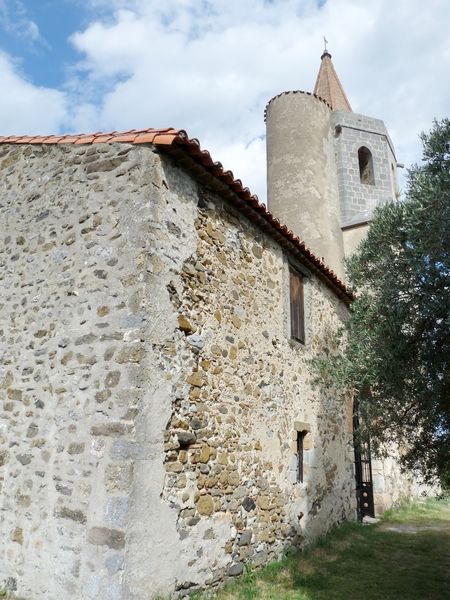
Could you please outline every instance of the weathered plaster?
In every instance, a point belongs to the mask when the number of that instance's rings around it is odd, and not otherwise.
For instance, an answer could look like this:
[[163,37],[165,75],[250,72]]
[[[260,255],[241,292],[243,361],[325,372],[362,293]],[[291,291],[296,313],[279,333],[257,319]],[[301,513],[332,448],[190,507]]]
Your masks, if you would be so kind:
[[[167,292],[164,273],[177,269],[189,254],[193,240],[183,230],[194,215],[195,205],[176,200],[176,194],[167,190],[159,158],[150,147],[132,148],[123,144],[92,147],[3,147],[1,153],[1,244],[0,248],[2,297],[0,307],[2,344],[0,437],[1,449],[1,576],[26,597],[123,598],[123,579],[139,582],[144,569],[147,589],[154,589],[148,580],[167,585],[167,564],[163,552],[155,554],[155,540],[165,538],[161,547],[176,548],[176,512],[159,500],[164,478],[162,462],[164,426],[171,413],[170,381],[155,366],[154,348],[170,336],[178,323]],[[136,515],[141,509],[147,529],[145,544],[136,543]],[[133,561],[139,556],[143,559],[137,570]],[[152,491],[146,497],[145,485]],[[151,510],[153,521],[146,519]]]
[[356,250],[360,244],[365,238],[367,234],[369,226],[369,223],[365,223],[343,229],[343,234],[344,250],[346,258],[352,255]]
[[268,204],[269,210],[291,229],[342,278],[343,275],[343,245],[341,229],[338,185],[331,111],[324,103],[313,96],[301,93],[289,92],[272,100],[268,107],[266,116],[267,130],[267,164]]

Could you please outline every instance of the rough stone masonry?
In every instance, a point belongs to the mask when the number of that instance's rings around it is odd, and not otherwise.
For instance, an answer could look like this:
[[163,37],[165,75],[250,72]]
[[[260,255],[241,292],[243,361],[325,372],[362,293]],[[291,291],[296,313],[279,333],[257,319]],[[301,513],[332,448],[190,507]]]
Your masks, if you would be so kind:
[[[236,209],[150,145],[113,144],[86,145],[4,145],[0,147],[0,536],[0,584],[28,599],[147,600],[159,594],[183,594],[198,587],[213,586],[243,571],[245,564],[260,565],[280,555],[284,549],[326,531],[331,525],[354,516],[350,402],[336,392],[313,384],[309,358],[333,350],[332,334],[346,316],[346,306],[312,271],[305,280],[306,344],[290,340],[288,268],[293,257]],[[296,434],[304,429],[304,483],[296,482]]]

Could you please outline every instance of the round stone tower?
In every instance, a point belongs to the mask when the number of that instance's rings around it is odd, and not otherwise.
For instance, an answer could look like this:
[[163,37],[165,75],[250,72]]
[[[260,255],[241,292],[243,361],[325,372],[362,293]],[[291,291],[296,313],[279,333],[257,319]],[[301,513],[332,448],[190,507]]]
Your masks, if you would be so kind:
[[334,143],[334,128],[332,124],[332,111],[327,102],[314,95],[301,92],[286,92],[272,99],[266,108],[268,209],[297,235],[340,276],[343,276],[343,259],[344,255],[340,216],[339,193]]
[[302,92],[286,92],[273,98],[266,107],[268,204],[268,209],[296,234],[342,278],[344,277],[343,258],[351,254],[365,236],[375,209],[378,205],[398,199],[397,164],[393,146],[383,122],[377,119],[353,113],[349,102],[331,61],[331,55],[326,48],[321,57],[321,63],[313,94]]

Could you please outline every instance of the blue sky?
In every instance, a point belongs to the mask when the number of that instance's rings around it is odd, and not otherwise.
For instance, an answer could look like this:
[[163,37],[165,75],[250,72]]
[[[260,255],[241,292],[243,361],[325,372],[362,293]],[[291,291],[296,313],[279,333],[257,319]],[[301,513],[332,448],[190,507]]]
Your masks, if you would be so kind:
[[[89,22],[88,13],[77,3],[64,0],[23,0],[19,3],[9,0],[0,2],[0,48],[20,61],[20,68],[30,81],[38,85],[51,86],[63,86],[66,76],[66,68],[77,60],[77,54],[74,47],[69,41],[70,35],[75,31],[87,26]],[[34,29],[30,24],[35,24],[38,29]]]
[[171,126],[185,129],[258,195],[265,199],[265,133],[263,115],[265,104],[274,94],[293,89],[312,90],[326,34],[336,69],[355,112],[383,119],[391,134],[399,161],[407,164],[420,159],[419,132],[430,128],[432,119],[447,116],[450,103],[450,47],[449,42],[450,2],[443,0],[319,0],[0,0],[0,134],[39,134]]

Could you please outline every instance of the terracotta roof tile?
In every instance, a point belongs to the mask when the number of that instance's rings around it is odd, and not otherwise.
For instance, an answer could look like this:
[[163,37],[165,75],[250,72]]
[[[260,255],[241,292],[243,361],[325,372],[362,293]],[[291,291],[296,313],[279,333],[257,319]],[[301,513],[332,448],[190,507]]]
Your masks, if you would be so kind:
[[62,144],[75,143],[79,138],[79,136],[73,135],[72,136],[68,135],[67,136],[63,136],[58,142],[58,144]]
[[332,106],[327,100],[320,96],[315,93],[313,93],[301,90],[293,90],[291,91],[285,91],[277,95],[270,99],[265,108],[264,115],[264,119],[266,122],[267,114],[268,110],[272,102],[276,99],[284,95],[291,94],[302,94],[312,96],[327,106],[332,111]]
[[95,136],[93,135],[89,135],[83,134],[79,136],[78,136],[74,143],[75,144],[89,144],[93,141]]
[[314,93],[325,99],[331,106],[333,111],[342,110],[340,111],[352,112],[351,107],[339,78],[334,68],[331,58],[331,54],[326,51],[321,55],[321,63],[315,84]]
[[[32,136],[28,136],[28,137],[21,138],[21,143],[29,143],[31,142],[33,138]],[[0,142],[1,144],[1,140],[0,138]]]
[[138,135],[135,133],[128,133],[124,132],[124,133],[116,135],[114,138],[114,142],[120,142],[125,143],[123,142],[133,143]]
[[[47,144],[54,144],[58,143],[62,138],[63,140],[63,136],[60,136],[53,135],[46,137],[42,142],[42,143]],[[24,142],[19,142],[22,143]]]
[[133,143],[137,144],[150,143],[154,143],[156,137],[157,137],[155,133],[141,133],[137,135]]
[[106,143],[112,141],[114,141],[115,138],[114,133],[110,133],[112,134],[107,134],[95,135],[93,140],[92,142],[93,144],[102,143]]
[[[72,144],[76,145],[119,142],[137,144],[151,143],[163,151],[172,152],[178,148],[195,162],[203,167],[214,177],[235,193],[244,203],[250,206],[255,215],[255,219],[263,219],[274,233],[280,235],[303,255],[308,261],[322,276],[324,280],[343,296],[348,301],[353,300],[353,294],[330,268],[317,256],[290,230],[268,211],[264,204],[260,203],[257,196],[252,194],[248,188],[244,187],[240,179],[235,179],[232,171],[225,170],[220,162],[215,162],[208,151],[201,149],[199,141],[194,138],[190,139],[184,130],[168,129],[149,129],[104,133],[98,132],[93,134],[38,136],[0,136],[0,144]],[[284,92],[288,93],[305,93],[303,92]],[[251,214],[245,212],[251,219]]]

